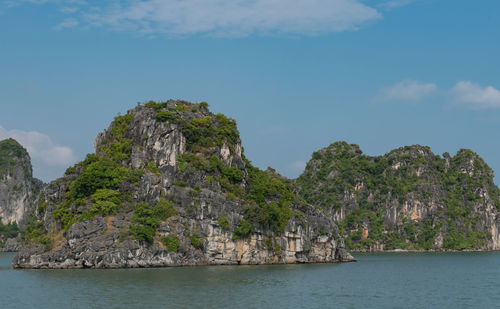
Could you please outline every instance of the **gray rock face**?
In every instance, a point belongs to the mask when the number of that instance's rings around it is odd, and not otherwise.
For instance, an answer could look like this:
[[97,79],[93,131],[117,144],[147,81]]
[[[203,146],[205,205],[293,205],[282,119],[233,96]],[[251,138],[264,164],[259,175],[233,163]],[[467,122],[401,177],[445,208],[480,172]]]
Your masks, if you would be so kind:
[[[337,231],[331,220],[324,220],[323,213],[314,211],[307,216],[309,226],[305,228],[303,223],[292,220],[284,233],[273,237],[274,244],[280,245],[281,249],[270,248],[266,242],[269,237],[261,231],[253,234],[246,240],[232,240],[233,233],[221,228],[216,221],[208,219],[189,219],[179,216],[173,217],[162,223],[159,229],[159,235],[179,235],[180,247],[177,252],[170,252],[162,243],[157,241],[149,245],[137,241],[129,237],[122,240],[121,229],[126,219],[123,215],[105,219],[101,217],[73,225],[66,235],[67,239],[63,246],[46,253],[42,247],[23,249],[12,263],[17,268],[113,268],[136,267],[155,267],[193,265],[273,264],[282,263],[324,263],[353,261],[353,257],[344,250],[343,239],[321,234],[318,229]],[[197,231],[204,243],[202,247],[194,248],[188,237],[180,236],[190,234],[193,230]]]
[[[66,195],[83,171],[78,166],[63,178],[51,183],[42,191],[40,199],[46,206],[37,216],[52,240],[52,248],[33,245],[25,248],[14,258],[13,265],[17,268],[108,268],[195,265],[252,264],[336,262],[352,261],[353,257],[344,250],[344,242],[331,218],[312,206],[302,203],[290,203],[290,218],[281,231],[269,225],[253,224],[251,233],[241,237],[237,231],[250,209],[255,209],[255,203],[244,197],[251,189],[247,163],[244,158],[239,136],[231,135],[231,140],[222,134],[221,123],[232,123],[221,115],[213,115],[203,106],[180,101],[169,101],[160,106],[152,104],[137,107],[127,113],[129,122],[121,132],[120,141],[131,145],[130,155],[120,158],[120,165],[131,170],[142,170],[143,174],[137,184],[122,183],[118,189],[129,199],[112,215],[98,215],[88,220],[78,220],[65,231],[56,213],[66,201]],[[133,204],[140,202],[155,205],[164,198],[172,202],[176,214],[158,222],[152,242],[138,241],[130,232],[130,227],[135,224]],[[108,129],[98,135],[95,142],[96,154],[101,157],[109,156],[109,145],[116,140],[119,123],[116,119]],[[202,140],[203,148],[193,146],[193,134],[199,134],[188,123],[195,124],[202,120],[214,124],[214,128],[202,123],[199,127],[210,132],[217,129],[217,139],[209,143]],[[72,203],[68,208],[76,217],[92,207],[93,201],[88,197],[86,202]],[[281,197],[279,192],[266,200],[267,205],[277,205]],[[174,247],[166,245],[163,240],[167,237],[175,238],[178,243]],[[233,183],[224,182],[223,177],[236,177]],[[171,117],[164,121],[158,121],[159,116]],[[195,158],[209,158],[206,162]],[[243,193],[232,194],[228,190]],[[191,161],[186,163],[188,153]]]
[[20,241],[16,238],[8,238],[3,245],[3,246],[4,247],[0,248],[0,252],[17,252],[21,249],[22,245]]
[[12,139],[7,139],[0,142],[0,216],[3,224],[10,222],[15,222],[21,225],[24,223],[25,215],[32,207],[38,193],[43,186],[41,181],[32,177],[32,168],[30,158],[26,150],[16,141]]

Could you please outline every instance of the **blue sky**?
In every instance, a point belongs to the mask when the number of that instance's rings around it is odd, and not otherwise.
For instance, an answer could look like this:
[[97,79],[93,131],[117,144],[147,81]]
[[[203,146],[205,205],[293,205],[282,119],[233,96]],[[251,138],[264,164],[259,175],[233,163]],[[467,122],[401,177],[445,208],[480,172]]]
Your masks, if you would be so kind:
[[400,146],[416,144],[427,145],[437,154],[469,148],[480,154],[495,171],[500,171],[500,67],[499,63],[500,47],[500,2],[491,0],[476,1],[454,0],[398,0],[394,1],[358,0],[184,0],[100,1],[66,0],[0,0],[0,138],[15,137],[30,151],[34,164],[35,175],[47,181],[62,175],[66,167],[93,151],[93,139],[117,115],[147,100],[183,99],[195,102],[208,101],[213,112],[221,112],[237,120],[248,159],[260,167],[272,166],[288,177],[297,177],[314,151],[338,140],[357,143],[367,155],[380,155]]

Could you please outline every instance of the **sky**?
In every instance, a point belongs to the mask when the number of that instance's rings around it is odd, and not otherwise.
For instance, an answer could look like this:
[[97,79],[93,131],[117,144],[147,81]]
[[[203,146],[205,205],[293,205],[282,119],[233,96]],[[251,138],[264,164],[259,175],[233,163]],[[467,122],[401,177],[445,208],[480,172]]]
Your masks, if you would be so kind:
[[270,166],[287,177],[298,177],[314,151],[340,140],[358,144],[367,155],[382,155],[395,148],[413,144],[428,145],[435,154],[453,153],[462,148],[474,149],[495,171],[500,171],[500,25],[498,0],[226,0],[0,0],[0,138],[15,137],[31,154],[35,176],[47,182],[61,176],[66,168],[93,152],[93,140],[119,113],[123,114],[140,102],[151,100],[183,99],[193,102],[208,101],[213,112],[226,114],[237,121],[246,155],[254,164],[262,168]]

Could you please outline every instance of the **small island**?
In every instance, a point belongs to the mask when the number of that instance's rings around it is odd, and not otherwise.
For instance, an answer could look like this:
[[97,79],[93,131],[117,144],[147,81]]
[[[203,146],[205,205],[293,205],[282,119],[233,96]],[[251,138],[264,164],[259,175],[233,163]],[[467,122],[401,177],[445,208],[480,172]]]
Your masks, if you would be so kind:
[[26,245],[13,260],[14,268],[110,268],[197,265],[302,263],[346,262],[355,260],[344,248],[344,242],[333,219],[320,209],[309,204],[294,193],[292,183],[271,169],[263,171],[253,166],[244,154],[235,120],[209,111],[207,102],[192,104],[187,102],[170,100],[162,103],[150,101],[116,117],[107,130],[99,134],[95,141],[95,153],[89,155],[81,162],[67,169],[65,176],[50,183],[41,192],[32,213],[26,217]]

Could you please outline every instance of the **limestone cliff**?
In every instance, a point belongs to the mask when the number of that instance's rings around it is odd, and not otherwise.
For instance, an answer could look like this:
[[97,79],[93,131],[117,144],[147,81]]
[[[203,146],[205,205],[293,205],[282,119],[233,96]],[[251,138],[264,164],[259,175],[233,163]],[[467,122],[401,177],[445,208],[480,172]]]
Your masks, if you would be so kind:
[[383,156],[373,157],[364,155],[357,145],[350,145],[344,142],[336,142],[328,147],[315,152],[307,165],[304,173],[296,180],[297,192],[308,202],[319,206],[334,217],[346,239],[346,246],[351,249],[366,251],[376,251],[392,249],[437,250],[500,250],[500,215],[499,190],[493,181],[493,171],[478,155],[470,150],[460,150],[453,158],[446,152],[442,157],[432,153],[429,148],[418,145],[396,149]]
[[32,168],[29,155],[26,150],[18,142],[13,139],[0,140],[0,242],[0,251],[18,251],[20,239],[18,225],[23,226],[26,218],[25,214],[31,210],[34,201],[43,185],[41,181],[32,177]]
[[85,160],[68,169],[65,176],[49,184],[41,193],[35,219],[30,222],[26,234],[28,244],[13,261],[14,268],[83,268],[147,267],[183,265],[295,263],[351,261],[352,257],[344,250],[344,244],[332,219],[294,194],[291,186],[272,170],[262,171],[255,167],[245,158],[235,121],[221,114],[213,115],[205,102],[198,104],[172,100],[163,103],[149,102],[129,111],[126,115],[116,117],[108,129],[98,135],[95,141],[96,154],[89,154]]
[[25,213],[27,209],[39,192],[43,184],[40,180],[33,178],[31,162],[29,155],[25,148],[21,146],[18,142],[13,139],[0,140],[0,216],[3,224],[10,222],[23,223],[25,218]]

